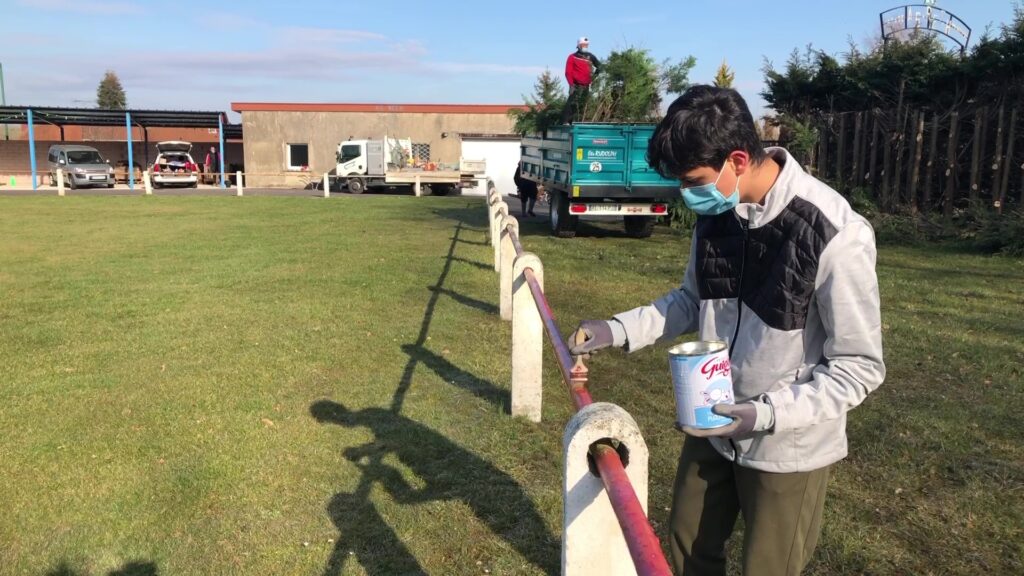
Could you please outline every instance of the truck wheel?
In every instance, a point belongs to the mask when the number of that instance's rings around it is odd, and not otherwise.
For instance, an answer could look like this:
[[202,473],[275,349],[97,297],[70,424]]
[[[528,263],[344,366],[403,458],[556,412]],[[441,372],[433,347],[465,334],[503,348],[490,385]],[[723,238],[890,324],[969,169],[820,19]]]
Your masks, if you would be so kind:
[[456,189],[455,185],[449,184],[440,184],[435,186],[434,191],[436,195],[441,196],[447,196],[452,194]]
[[563,193],[554,192],[551,197],[551,201],[549,205],[549,214],[551,230],[554,235],[561,238],[571,238],[575,237],[579,220],[578,216],[571,215],[569,211],[569,200],[567,195]]
[[348,191],[353,194],[360,194],[364,192],[366,187],[362,179],[358,178],[348,178],[347,183]]
[[68,187],[72,190],[76,190],[78,187],[75,178],[72,176],[68,176],[69,185]]
[[421,196],[429,196],[433,195],[433,189],[432,185],[428,184],[421,184],[420,189]]
[[633,238],[647,238],[652,235],[656,221],[656,217],[634,216],[625,216],[624,219],[625,230],[627,235]]

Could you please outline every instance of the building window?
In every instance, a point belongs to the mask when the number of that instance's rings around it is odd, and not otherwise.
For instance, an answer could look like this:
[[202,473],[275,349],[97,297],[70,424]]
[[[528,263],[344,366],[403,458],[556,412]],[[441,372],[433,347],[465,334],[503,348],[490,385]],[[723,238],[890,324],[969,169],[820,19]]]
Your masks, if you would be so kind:
[[289,143],[286,148],[286,162],[288,170],[308,170],[309,166],[309,161],[308,144]]
[[411,147],[412,149],[412,155],[415,160],[420,163],[426,163],[430,161],[431,154],[430,151],[431,145],[428,143],[412,143]]

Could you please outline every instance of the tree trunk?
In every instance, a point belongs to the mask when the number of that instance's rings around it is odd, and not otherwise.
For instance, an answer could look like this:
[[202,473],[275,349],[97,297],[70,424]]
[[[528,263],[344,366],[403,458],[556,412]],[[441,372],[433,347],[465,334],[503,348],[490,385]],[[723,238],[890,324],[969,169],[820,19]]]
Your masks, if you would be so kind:
[[928,159],[925,166],[925,180],[922,198],[921,209],[926,212],[931,211],[933,207],[931,205],[933,186],[933,178],[935,171],[935,165],[937,157],[937,144],[939,129],[939,115],[936,111],[933,115],[929,138],[929,150]]
[[992,171],[991,184],[992,195],[994,201],[998,199],[1000,184],[1000,170],[1003,164],[1003,138],[1005,115],[1005,104],[1001,104],[999,108],[996,133],[995,149],[995,153],[991,167]]
[[1015,131],[1017,120],[1018,111],[1016,107],[1012,108],[1009,130],[1006,157],[1002,171],[1002,178],[999,195],[999,201],[997,209],[1001,215],[1005,204],[1009,183],[1009,177],[1013,160],[1015,141]]
[[821,146],[818,160],[819,172],[819,178],[824,179],[828,179],[828,154],[829,142],[831,134],[832,118],[830,114],[825,120],[821,135],[820,142]]
[[952,216],[957,180],[956,159],[957,161],[958,137],[959,133],[958,128],[959,113],[954,110],[951,114],[949,138],[947,148],[947,158],[946,181],[945,191],[943,197],[943,214],[948,217]]
[[909,203],[911,211],[915,214],[918,210],[917,193],[920,174],[921,162],[923,147],[924,143],[923,136],[925,117],[924,112],[916,112],[916,124],[914,143],[914,157],[908,189]]
[[872,110],[872,122],[873,126],[870,147],[870,152],[869,169],[867,183],[874,193],[876,192],[875,187],[877,179],[877,152],[880,128],[879,124],[880,120],[878,109]]
[[843,166],[845,156],[846,124],[847,114],[840,113],[840,116],[838,141],[837,144],[836,167],[836,180],[837,186],[842,191],[845,187]]
[[982,141],[982,128],[985,116],[984,117],[985,108],[981,107],[976,112],[975,117],[970,180],[970,197],[972,204],[977,201],[980,187],[979,177],[980,171],[981,154],[984,147]]
[[891,196],[892,208],[896,208],[902,201],[901,184],[903,180],[904,152],[906,140],[906,124],[911,111],[907,110],[898,112],[899,120],[897,126],[897,130],[895,138],[896,153],[895,162],[892,175],[890,180],[892,188]]
[[855,114],[854,127],[853,157],[852,164],[852,176],[851,181],[854,186],[858,186],[861,182],[863,177],[862,170],[862,158],[861,154],[863,122],[863,112],[858,112]]
[[881,175],[881,181],[880,202],[883,209],[887,211],[891,210],[892,204],[890,183],[892,179],[893,168],[892,164],[893,148],[895,139],[892,130],[887,130],[887,134],[883,140],[883,159]]

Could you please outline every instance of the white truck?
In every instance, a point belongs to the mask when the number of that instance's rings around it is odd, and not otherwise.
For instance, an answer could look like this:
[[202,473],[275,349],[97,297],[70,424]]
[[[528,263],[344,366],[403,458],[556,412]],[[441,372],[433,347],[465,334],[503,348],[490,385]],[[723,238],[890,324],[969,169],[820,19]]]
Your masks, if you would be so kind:
[[336,174],[339,183],[347,187],[349,193],[360,194],[371,188],[409,187],[423,195],[437,194],[446,195],[464,187],[474,187],[485,172],[486,165],[484,161],[460,159],[459,170],[437,170],[432,163],[422,166],[414,166],[411,140],[386,137],[378,140],[349,140],[338,144]]

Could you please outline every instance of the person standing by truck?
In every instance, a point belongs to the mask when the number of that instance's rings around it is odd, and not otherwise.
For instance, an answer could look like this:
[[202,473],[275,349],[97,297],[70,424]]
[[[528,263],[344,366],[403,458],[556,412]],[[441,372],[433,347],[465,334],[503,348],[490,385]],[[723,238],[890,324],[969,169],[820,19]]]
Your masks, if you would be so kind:
[[538,192],[537,182],[521,177],[522,163],[517,164],[514,180],[522,206],[522,217],[530,216],[535,217],[533,209],[537,200]]
[[728,347],[736,404],[715,404],[713,413],[731,418],[731,423],[711,429],[682,428],[685,435],[676,476],[670,522],[672,561],[678,574],[726,575],[725,546],[740,512],[744,516],[743,574],[798,575],[811,557],[819,536],[830,467],[847,455],[846,415],[882,384],[885,377],[874,235],[871,225],[836,191],[805,172],[784,148],[762,148],[748,107],[736,90],[695,85],[674,102],[648,142],[648,161],[662,176],[679,179],[684,203],[698,215],[682,285],[649,305],[615,315],[612,319],[583,321],[569,343],[573,355],[614,346],[633,351],[697,330],[700,341],[724,341]]
[[589,39],[585,37],[580,37],[577,43],[577,50],[568,56],[566,64],[565,74],[570,90],[561,118],[561,124],[567,124],[579,119],[580,113],[585,105],[590,86],[594,78],[601,71],[601,63],[589,50]]

